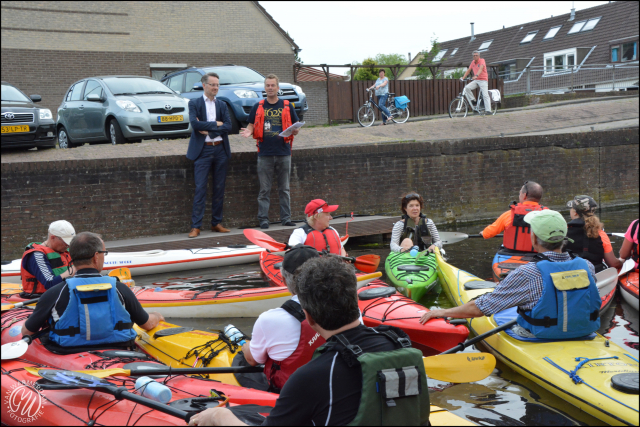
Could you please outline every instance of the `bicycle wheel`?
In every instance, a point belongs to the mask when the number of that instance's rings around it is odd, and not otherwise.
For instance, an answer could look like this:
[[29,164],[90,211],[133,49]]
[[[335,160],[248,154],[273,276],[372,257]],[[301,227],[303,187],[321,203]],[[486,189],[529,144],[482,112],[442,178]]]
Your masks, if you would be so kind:
[[365,127],[369,127],[374,123],[375,119],[375,113],[373,107],[366,105],[364,105],[358,110],[357,119],[361,126]]
[[408,120],[410,115],[408,106],[406,106],[405,109],[395,109],[394,112],[391,117],[393,122],[396,123],[404,123]]
[[456,98],[449,104],[449,114],[450,118],[463,118],[467,116],[468,111],[468,107],[466,102],[461,98]]

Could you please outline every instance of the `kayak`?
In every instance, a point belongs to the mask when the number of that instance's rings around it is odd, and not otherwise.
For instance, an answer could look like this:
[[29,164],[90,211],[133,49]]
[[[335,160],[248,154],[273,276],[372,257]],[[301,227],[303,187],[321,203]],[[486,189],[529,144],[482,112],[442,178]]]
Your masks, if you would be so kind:
[[[519,338],[509,329],[486,338],[483,342],[490,352],[513,370],[582,410],[608,424],[623,425],[638,425],[638,361],[627,354],[625,350],[596,333],[575,340],[559,341]],[[438,251],[436,251],[439,280],[446,294],[455,305],[461,305],[485,293],[493,291],[495,285],[446,263]],[[487,332],[517,317],[516,309],[512,308],[490,317],[479,317],[468,321],[470,331],[477,335]],[[577,384],[570,376],[570,371],[578,370],[575,377]]]
[[[184,425],[184,421],[133,403],[127,400],[117,401],[112,395],[89,389],[63,389],[28,373],[24,368],[31,366],[55,369],[78,370],[97,370],[109,368],[140,369],[165,366],[140,352],[117,349],[109,349],[63,355],[53,353],[46,349],[42,337],[31,344],[25,354],[18,359],[2,361],[2,395],[7,397],[26,384],[33,386],[28,390],[22,390],[20,397],[9,403],[5,401],[1,420],[3,424],[24,425],[24,418],[30,418],[27,424],[42,425],[86,425],[92,420],[111,425],[123,425],[136,422],[141,425]],[[231,405],[240,404],[274,405],[278,395],[257,390],[244,388],[208,379],[181,375],[157,378],[156,381],[165,383],[172,391],[170,406],[186,410],[194,400],[206,406],[216,406],[218,401],[203,402],[202,397],[209,397],[212,390],[227,397]],[[2,345],[21,339],[20,328],[30,313],[31,309],[16,309],[2,313]],[[135,378],[120,376],[106,378],[119,386],[124,386],[131,392],[135,387]],[[39,406],[39,410],[21,413],[22,408],[26,410],[25,399]],[[32,393],[30,401],[24,396],[38,388],[45,400]]]
[[508,250],[510,249],[500,248],[494,257],[492,262],[493,280],[496,282],[503,280],[510,272],[522,265],[532,261],[537,253],[534,252],[530,253]]
[[[139,276],[179,271],[199,269],[258,262],[260,253],[266,250],[256,245],[233,245],[233,246],[210,248],[171,250],[153,250],[137,252],[120,252],[110,251],[105,257],[103,272],[123,267],[129,268],[132,273]],[[1,277],[20,276],[21,259],[17,259],[1,266]]]
[[391,252],[385,262],[385,272],[392,283],[402,292],[415,301],[419,301],[427,293],[437,285],[436,262],[434,254],[429,254],[418,259],[414,257],[408,252],[401,253],[397,252]]
[[638,312],[639,306],[639,274],[638,269],[627,273],[620,277],[619,280],[621,294],[625,301],[633,308]]
[[[404,296],[395,289],[382,281],[372,280],[358,282],[358,302],[364,324],[370,327],[378,326],[383,324],[398,327],[408,334],[414,347],[420,349],[426,357],[448,350],[466,339],[469,333],[467,328],[463,325],[453,325],[442,319],[435,319],[422,326],[418,321],[424,312],[429,311],[426,307]],[[282,280],[279,269],[274,267],[284,259],[276,254],[261,254],[261,265],[265,274],[274,285],[284,286]],[[357,273],[358,278],[372,276]],[[381,273],[371,273],[380,277]]]

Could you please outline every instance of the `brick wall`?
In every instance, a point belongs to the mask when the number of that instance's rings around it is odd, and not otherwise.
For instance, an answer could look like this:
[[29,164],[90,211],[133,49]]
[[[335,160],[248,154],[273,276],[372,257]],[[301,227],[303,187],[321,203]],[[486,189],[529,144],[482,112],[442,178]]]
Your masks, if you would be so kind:
[[110,75],[130,75],[151,76],[150,63],[185,63],[191,66],[202,66],[232,64],[248,66],[265,75],[275,72],[282,82],[293,83],[293,72],[294,54],[240,53],[194,53],[172,52],[159,53],[147,52],[94,52],[67,50],[29,50],[7,49],[3,47],[1,51],[2,59],[2,79],[16,86],[28,95],[39,94],[44,99],[37,105],[51,109],[55,119],[65,93],[74,82],[87,77]]
[[299,82],[298,85],[301,86],[307,97],[309,109],[305,115],[304,120],[309,125],[328,124],[327,93],[326,81],[324,82]]
[[501,108],[513,108],[552,102],[579,99],[618,96],[638,96],[638,91],[614,91],[606,92],[584,91],[578,91],[573,93],[553,94],[531,95],[522,95],[503,97],[501,105]]
[[[292,213],[294,219],[302,219],[305,204],[311,199],[320,198],[340,205],[339,212],[398,214],[400,195],[409,190],[416,190],[425,197],[427,214],[438,223],[452,218],[462,221],[494,218],[507,209],[508,203],[516,198],[524,180],[535,180],[545,187],[544,204],[559,209],[576,194],[590,194],[604,207],[637,203],[639,183],[639,133],[637,128],[603,132],[428,142],[416,142],[298,150],[293,157],[291,185]],[[20,257],[24,243],[42,238],[50,222],[59,219],[71,220],[77,231],[89,230],[100,233],[108,240],[188,232],[194,188],[192,164],[183,155],[84,161],[3,163],[1,174],[2,260]],[[256,226],[258,183],[256,177],[256,153],[233,154],[228,173],[223,223],[228,226]],[[278,219],[277,192],[273,188],[270,220]],[[211,217],[209,200],[204,223]]]

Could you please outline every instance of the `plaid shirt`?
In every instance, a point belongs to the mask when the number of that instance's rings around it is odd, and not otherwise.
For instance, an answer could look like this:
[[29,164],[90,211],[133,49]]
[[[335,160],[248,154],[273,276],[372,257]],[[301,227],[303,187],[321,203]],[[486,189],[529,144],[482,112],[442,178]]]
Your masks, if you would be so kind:
[[[535,306],[541,297],[543,290],[543,279],[540,270],[536,267],[536,263],[531,262],[516,269],[507,276],[503,281],[498,284],[493,292],[487,293],[475,300],[477,307],[482,311],[485,316],[490,316],[505,309],[517,306],[525,310],[528,310]],[[568,253],[559,253],[551,251],[547,251],[542,254],[546,256],[553,262],[562,262],[572,260]],[[595,268],[588,260],[587,262],[591,276],[595,278]]]

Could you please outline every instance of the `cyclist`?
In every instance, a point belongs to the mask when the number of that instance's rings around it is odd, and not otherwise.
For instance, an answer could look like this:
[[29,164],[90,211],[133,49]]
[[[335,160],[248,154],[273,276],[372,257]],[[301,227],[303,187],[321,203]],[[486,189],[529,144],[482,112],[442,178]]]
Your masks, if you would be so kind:
[[473,60],[464,75],[460,80],[463,81],[472,70],[473,72],[473,81],[465,87],[464,94],[467,98],[472,106],[478,111],[478,108],[475,104],[475,97],[471,91],[479,87],[484,100],[485,110],[486,114],[491,114],[491,102],[488,90],[488,75],[485,60],[480,57],[480,52],[476,50],[473,53]]
[[385,125],[391,120],[389,111],[386,107],[386,102],[388,98],[389,94],[388,88],[389,86],[389,81],[387,77],[385,77],[385,69],[380,69],[379,73],[379,77],[374,84],[368,90],[375,88],[375,93],[377,97],[378,101],[378,105],[383,114],[383,119],[382,124]]

